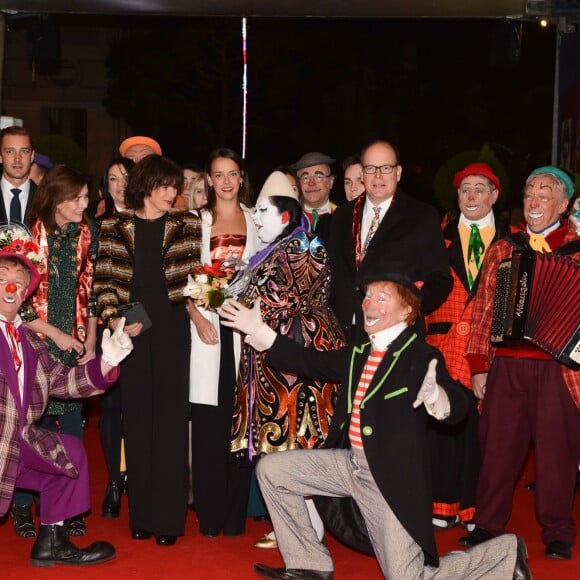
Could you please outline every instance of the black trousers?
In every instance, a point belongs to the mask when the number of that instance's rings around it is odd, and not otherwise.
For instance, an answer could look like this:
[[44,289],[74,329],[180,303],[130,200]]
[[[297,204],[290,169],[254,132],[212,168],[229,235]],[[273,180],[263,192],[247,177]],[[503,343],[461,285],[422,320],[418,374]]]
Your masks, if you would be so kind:
[[121,454],[121,441],[123,436],[122,417],[122,401],[120,384],[118,383],[101,396],[101,410],[99,426],[102,444],[108,471],[108,483],[121,482],[120,464]]
[[132,530],[146,530],[158,535],[171,535],[178,536],[184,534],[187,504],[187,473],[188,393],[190,336],[188,322],[182,305],[177,305],[181,310],[173,312],[166,325],[158,324],[134,339],[134,350],[122,364],[120,383],[127,464],[127,469],[131,479],[129,498],[130,526]]
[[249,465],[243,465],[231,462],[230,446],[234,397],[234,390],[236,378],[232,330],[220,325],[220,335],[221,347],[219,377],[218,406],[191,404],[192,444],[192,485],[195,507],[202,533],[216,535],[223,531],[224,535],[236,536],[244,533],[251,477],[251,469]]

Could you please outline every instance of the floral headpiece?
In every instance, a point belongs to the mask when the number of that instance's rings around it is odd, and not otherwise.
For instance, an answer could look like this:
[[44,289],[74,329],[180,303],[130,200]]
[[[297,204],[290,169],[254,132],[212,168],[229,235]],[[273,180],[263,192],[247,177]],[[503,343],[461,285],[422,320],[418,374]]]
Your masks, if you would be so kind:
[[31,236],[27,229],[22,226],[11,224],[9,225],[0,225],[0,253],[18,254],[23,256],[35,265],[38,266],[43,263],[43,256],[38,245],[31,240]]
[[30,280],[24,298],[28,298],[36,289],[40,282],[40,277],[39,268],[42,269],[44,260],[42,252],[38,245],[31,240],[31,236],[24,226],[11,224],[9,225],[0,225],[0,257],[15,258],[25,265],[30,274]]

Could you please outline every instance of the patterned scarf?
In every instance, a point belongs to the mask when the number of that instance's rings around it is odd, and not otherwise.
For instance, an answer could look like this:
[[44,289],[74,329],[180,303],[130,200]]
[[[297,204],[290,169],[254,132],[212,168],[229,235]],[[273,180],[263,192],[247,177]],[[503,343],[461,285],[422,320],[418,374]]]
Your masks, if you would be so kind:
[[[75,295],[75,312],[73,328],[71,334],[82,343],[86,340],[88,317],[88,306],[93,279],[93,265],[90,255],[91,232],[88,225],[82,221],[79,225],[79,236],[77,244],[77,279]],[[39,268],[41,279],[38,289],[31,298],[34,309],[39,317],[46,322],[48,318],[49,259],[49,253],[46,229],[41,221],[37,220],[31,227],[32,240],[38,245],[43,256],[43,266]]]
[[357,270],[363,257],[362,250],[361,236],[362,216],[366,199],[366,193],[362,193],[355,201],[353,212],[352,234],[353,236],[355,251],[355,266]]

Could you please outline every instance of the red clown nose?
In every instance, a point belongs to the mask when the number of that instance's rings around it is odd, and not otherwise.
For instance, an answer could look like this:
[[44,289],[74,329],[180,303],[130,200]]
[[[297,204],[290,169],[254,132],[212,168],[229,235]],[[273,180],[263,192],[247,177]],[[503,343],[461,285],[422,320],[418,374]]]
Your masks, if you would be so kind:
[[16,284],[11,282],[12,283],[8,283],[5,288],[7,292],[11,293],[15,293],[17,291],[17,287]]

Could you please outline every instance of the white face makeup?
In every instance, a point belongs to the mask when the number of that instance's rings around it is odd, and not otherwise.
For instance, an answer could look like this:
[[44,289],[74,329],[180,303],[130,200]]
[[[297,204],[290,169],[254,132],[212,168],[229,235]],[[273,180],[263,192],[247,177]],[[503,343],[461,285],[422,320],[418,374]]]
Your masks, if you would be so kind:
[[367,286],[365,296],[362,303],[362,307],[364,318],[364,328],[368,335],[374,334],[391,327],[405,320],[411,311],[411,307],[402,301],[393,283],[389,282],[372,282]]
[[24,267],[6,262],[0,263],[0,313],[9,321],[13,321],[20,307],[23,303],[29,281],[29,277]]
[[280,213],[277,207],[273,204],[269,198],[265,197],[257,201],[253,218],[260,240],[266,243],[272,243],[281,235],[288,221],[286,212]]

